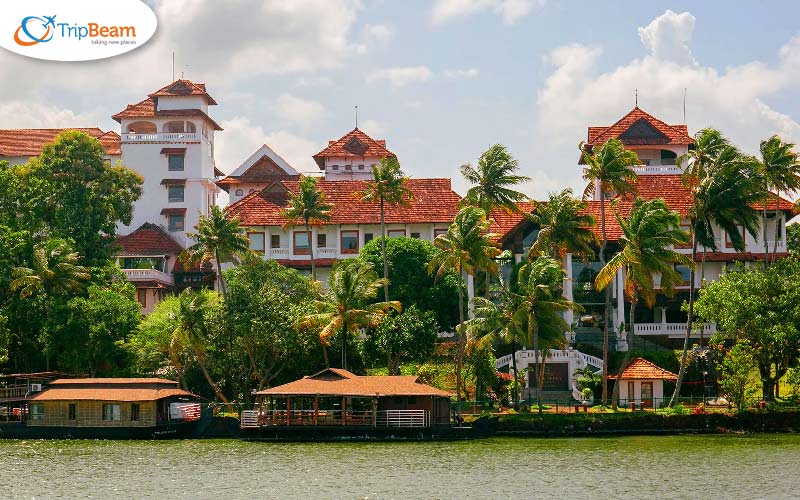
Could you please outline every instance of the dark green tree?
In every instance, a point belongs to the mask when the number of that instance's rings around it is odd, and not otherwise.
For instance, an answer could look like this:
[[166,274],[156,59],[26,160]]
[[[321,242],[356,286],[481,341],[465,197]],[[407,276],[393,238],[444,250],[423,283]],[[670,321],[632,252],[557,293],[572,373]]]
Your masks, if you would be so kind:
[[312,277],[316,282],[316,263],[314,253],[314,243],[312,239],[311,224],[318,224],[330,220],[330,212],[333,206],[326,202],[324,193],[317,189],[317,177],[300,176],[299,193],[289,192],[289,207],[282,213],[289,221],[289,225],[298,220],[302,220],[305,226],[309,247],[312,270]]
[[432,311],[422,311],[413,305],[396,315],[388,315],[382,323],[368,334],[366,342],[366,350],[376,356],[382,355],[386,363],[388,375],[400,375],[400,362],[415,361],[425,361],[433,352],[438,334],[438,326]]

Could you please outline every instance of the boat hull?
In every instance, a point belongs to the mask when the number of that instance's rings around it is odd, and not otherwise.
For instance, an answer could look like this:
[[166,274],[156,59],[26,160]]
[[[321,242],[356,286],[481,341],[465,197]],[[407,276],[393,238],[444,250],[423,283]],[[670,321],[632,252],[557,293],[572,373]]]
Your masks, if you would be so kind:
[[166,424],[149,427],[85,427],[27,426],[23,423],[5,423],[0,426],[0,439],[99,439],[118,440],[141,439],[145,440],[154,439],[178,439],[192,437],[197,421],[182,423]]

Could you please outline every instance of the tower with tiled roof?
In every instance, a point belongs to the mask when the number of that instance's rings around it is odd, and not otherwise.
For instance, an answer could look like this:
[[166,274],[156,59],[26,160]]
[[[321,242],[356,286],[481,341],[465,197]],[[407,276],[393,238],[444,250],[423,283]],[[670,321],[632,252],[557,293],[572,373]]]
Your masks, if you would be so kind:
[[383,157],[395,157],[396,155],[387,149],[385,140],[375,140],[357,127],[337,140],[331,140],[323,150],[312,156],[327,180],[368,180],[372,178],[372,166],[377,165]]

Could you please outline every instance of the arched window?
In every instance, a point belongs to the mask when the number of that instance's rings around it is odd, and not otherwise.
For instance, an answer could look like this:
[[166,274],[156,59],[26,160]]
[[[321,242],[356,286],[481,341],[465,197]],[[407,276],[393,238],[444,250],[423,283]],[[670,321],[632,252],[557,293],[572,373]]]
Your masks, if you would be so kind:
[[187,121],[169,121],[163,125],[162,132],[169,133],[196,133],[196,127],[193,122]]
[[243,190],[241,189],[236,189],[235,192],[235,196],[243,196]]
[[677,155],[674,151],[666,150],[663,149],[660,151],[661,155],[661,165],[676,165]]
[[153,134],[157,132],[156,124],[150,122],[144,121],[140,121],[129,124],[127,128],[127,133],[136,134]]

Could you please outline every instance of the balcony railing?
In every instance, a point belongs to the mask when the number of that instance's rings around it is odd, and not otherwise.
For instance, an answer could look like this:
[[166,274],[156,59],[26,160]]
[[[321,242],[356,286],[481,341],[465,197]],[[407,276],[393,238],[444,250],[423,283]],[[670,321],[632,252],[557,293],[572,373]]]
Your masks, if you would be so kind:
[[316,256],[327,258],[333,258],[337,256],[338,254],[338,249],[336,248],[329,248],[325,247],[327,248],[319,248],[316,250],[317,254]]
[[[679,338],[684,336],[686,331],[686,323],[640,323],[634,325],[634,333],[639,336],[656,335],[665,335],[674,338]],[[702,328],[702,333],[704,337],[708,337],[717,332],[716,323],[705,323]],[[697,337],[701,334],[699,328],[694,328],[692,332],[692,337]]]
[[267,426],[361,426],[384,427],[427,427],[431,426],[430,413],[426,410],[398,410],[362,411],[346,410],[343,415],[342,410],[290,410],[261,410],[246,410],[241,412],[240,423],[241,428],[251,428]]
[[290,254],[289,248],[271,248],[270,251],[270,258],[277,259],[282,259],[289,258]]
[[683,170],[676,165],[641,165],[633,167],[634,172],[640,175],[655,174],[682,174]]
[[25,397],[28,389],[27,385],[22,385],[20,386],[0,387],[0,400],[4,399]]
[[174,284],[174,277],[170,274],[154,269],[122,269],[129,281],[133,282],[142,281],[157,281],[165,284],[172,285]]
[[121,137],[121,143],[135,143],[158,142],[200,142],[200,137],[198,133],[183,132],[175,133],[123,133]]

